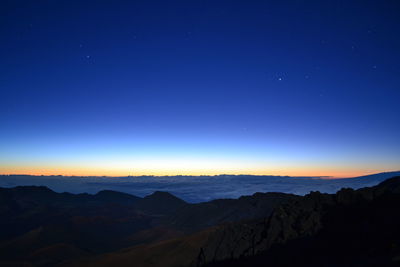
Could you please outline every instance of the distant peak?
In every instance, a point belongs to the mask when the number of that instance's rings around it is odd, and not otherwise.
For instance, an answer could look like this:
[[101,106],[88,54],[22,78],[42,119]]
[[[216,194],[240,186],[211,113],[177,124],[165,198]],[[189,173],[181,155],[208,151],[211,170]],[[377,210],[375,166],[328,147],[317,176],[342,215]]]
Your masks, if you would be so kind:
[[104,198],[108,198],[129,199],[141,199],[138,197],[127,193],[110,190],[102,190],[95,194],[96,197]]
[[183,200],[168,192],[160,191],[156,191],[149,195],[147,196],[143,199],[152,200],[157,200],[157,201],[161,200],[170,201],[181,202],[185,202]]
[[175,196],[168,192],[162,191],[154,191],[152,194],[147,196],[148,197],[171,197],[176,198]]
[[95,194],[98,195],[102,195],[115,194],[119,194],[121,193],[116,191],[110,190],[102,190],[97,193]]
[[14,189],[18,191],[29,191],[46,192],[54,192],[54,191],[45,186],[18,186],[14,188]]

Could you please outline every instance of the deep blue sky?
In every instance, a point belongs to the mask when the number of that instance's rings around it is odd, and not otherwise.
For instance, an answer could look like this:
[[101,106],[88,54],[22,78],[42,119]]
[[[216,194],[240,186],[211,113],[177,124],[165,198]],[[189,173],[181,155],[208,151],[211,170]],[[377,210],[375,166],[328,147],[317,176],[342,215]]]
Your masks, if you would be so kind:
[[400,4],[396,1],[13,1],[0,2],[0,173],[106,174],[110,175],[156,173],[160,174],[213,173],[302,174],[344,175],[400,169],[400,29]]

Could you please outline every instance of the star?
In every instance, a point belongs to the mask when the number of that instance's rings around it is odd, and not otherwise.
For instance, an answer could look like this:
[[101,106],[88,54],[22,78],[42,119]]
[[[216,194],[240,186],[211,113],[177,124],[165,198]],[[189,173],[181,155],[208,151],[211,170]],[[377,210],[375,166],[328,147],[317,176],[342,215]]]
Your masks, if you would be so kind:
[[282,78],[280,77],[277,79],[280,81],[282,81]]

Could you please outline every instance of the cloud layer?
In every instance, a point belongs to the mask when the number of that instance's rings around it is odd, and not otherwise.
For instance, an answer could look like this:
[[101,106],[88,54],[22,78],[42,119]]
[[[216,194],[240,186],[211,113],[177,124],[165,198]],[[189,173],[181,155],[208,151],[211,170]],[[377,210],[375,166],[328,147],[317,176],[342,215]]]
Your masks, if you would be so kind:
[[291,193],[301,195],[307,194],[311,191],[318,191],[326,193],[333,193],[344,187],[348,187],[356,189],[361,187],[372,186],[383,180],[400,174],[399,172],[385,173],[362,177],[345,179],[326,179],[310,177],[254,176],[248,175],[192,176],[141,177],[76,177],[54,176],[28,176],[22,175],[0,176],[0,187],[12,187],[22,185],[44,185],[58,192],[85,193],[95,193],[106,189],[129,193],[141,197],[148,195],[156,191],[167,191],[189,202],[200,202],[223,198],[237,198],[243,195],[249,195],[259,192],[278,192]]

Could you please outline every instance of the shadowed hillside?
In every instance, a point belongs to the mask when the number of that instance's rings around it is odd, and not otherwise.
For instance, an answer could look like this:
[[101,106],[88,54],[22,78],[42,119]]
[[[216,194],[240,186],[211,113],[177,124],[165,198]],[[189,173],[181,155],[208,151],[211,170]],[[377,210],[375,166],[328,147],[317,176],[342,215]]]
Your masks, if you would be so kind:
[[130,266],[134,261],[136,266],[271,266],[302,265],[321,266],[328,263],[340,266],[377,266],[396,265],[400,263],[400,232],[398,228],[400,221],[398,210],[400,203],[400,176],[388,180],[375,187],[359,189],[360,190],[343,189],[335,194],[322,194],[318,192],[311,193],[303,197],[295,198],[277,206],[272,214],[264,218],[243,222],[229,223],[198,232],[189,236],[147,245],[143,245],[126,249],[94,258],[76,262],[70,266],[110,266],[115,264],[119,266]]
[[253,218],[261,218],[270,214],[275,206],[298,196],[274,193],[260,193],[235,200],[230,199],[214,201],[196,204],[189,204],[178,198],[166,192],[156,192],[143,198],[113,191],[102,191],[94,195],[84,194],[57,193],[45,187],[24,186],[6,189],[0,188],[0,214],[2,218],[0,222],[0,263],[32,264],[36,266],[50,266],[86,257],[93,256],[131,246],[148,244],[154,242],[174,238],[218,224]]
[[169,193],[158,191],[143,198],[108,190],[93,195],[83,194],[57,193],[45,187],[30,186],[10,188],[0,188],[0,261],[0,265],[47,266],[131,266],[133,261],[136,266],[150,267],[165,266],[268,266],[301,264],[319,266],[324,264],[326,258],[332,258],[330,262],[339,265],[395,264],[400,258],[400,239],[398,207],[400,203],[400,176],[386,180],[376,186],[357,190],[343,189],[334,194],[311,193],[305,196],[277,193],[259,193],[234,199],[221,199],[192,205]]

